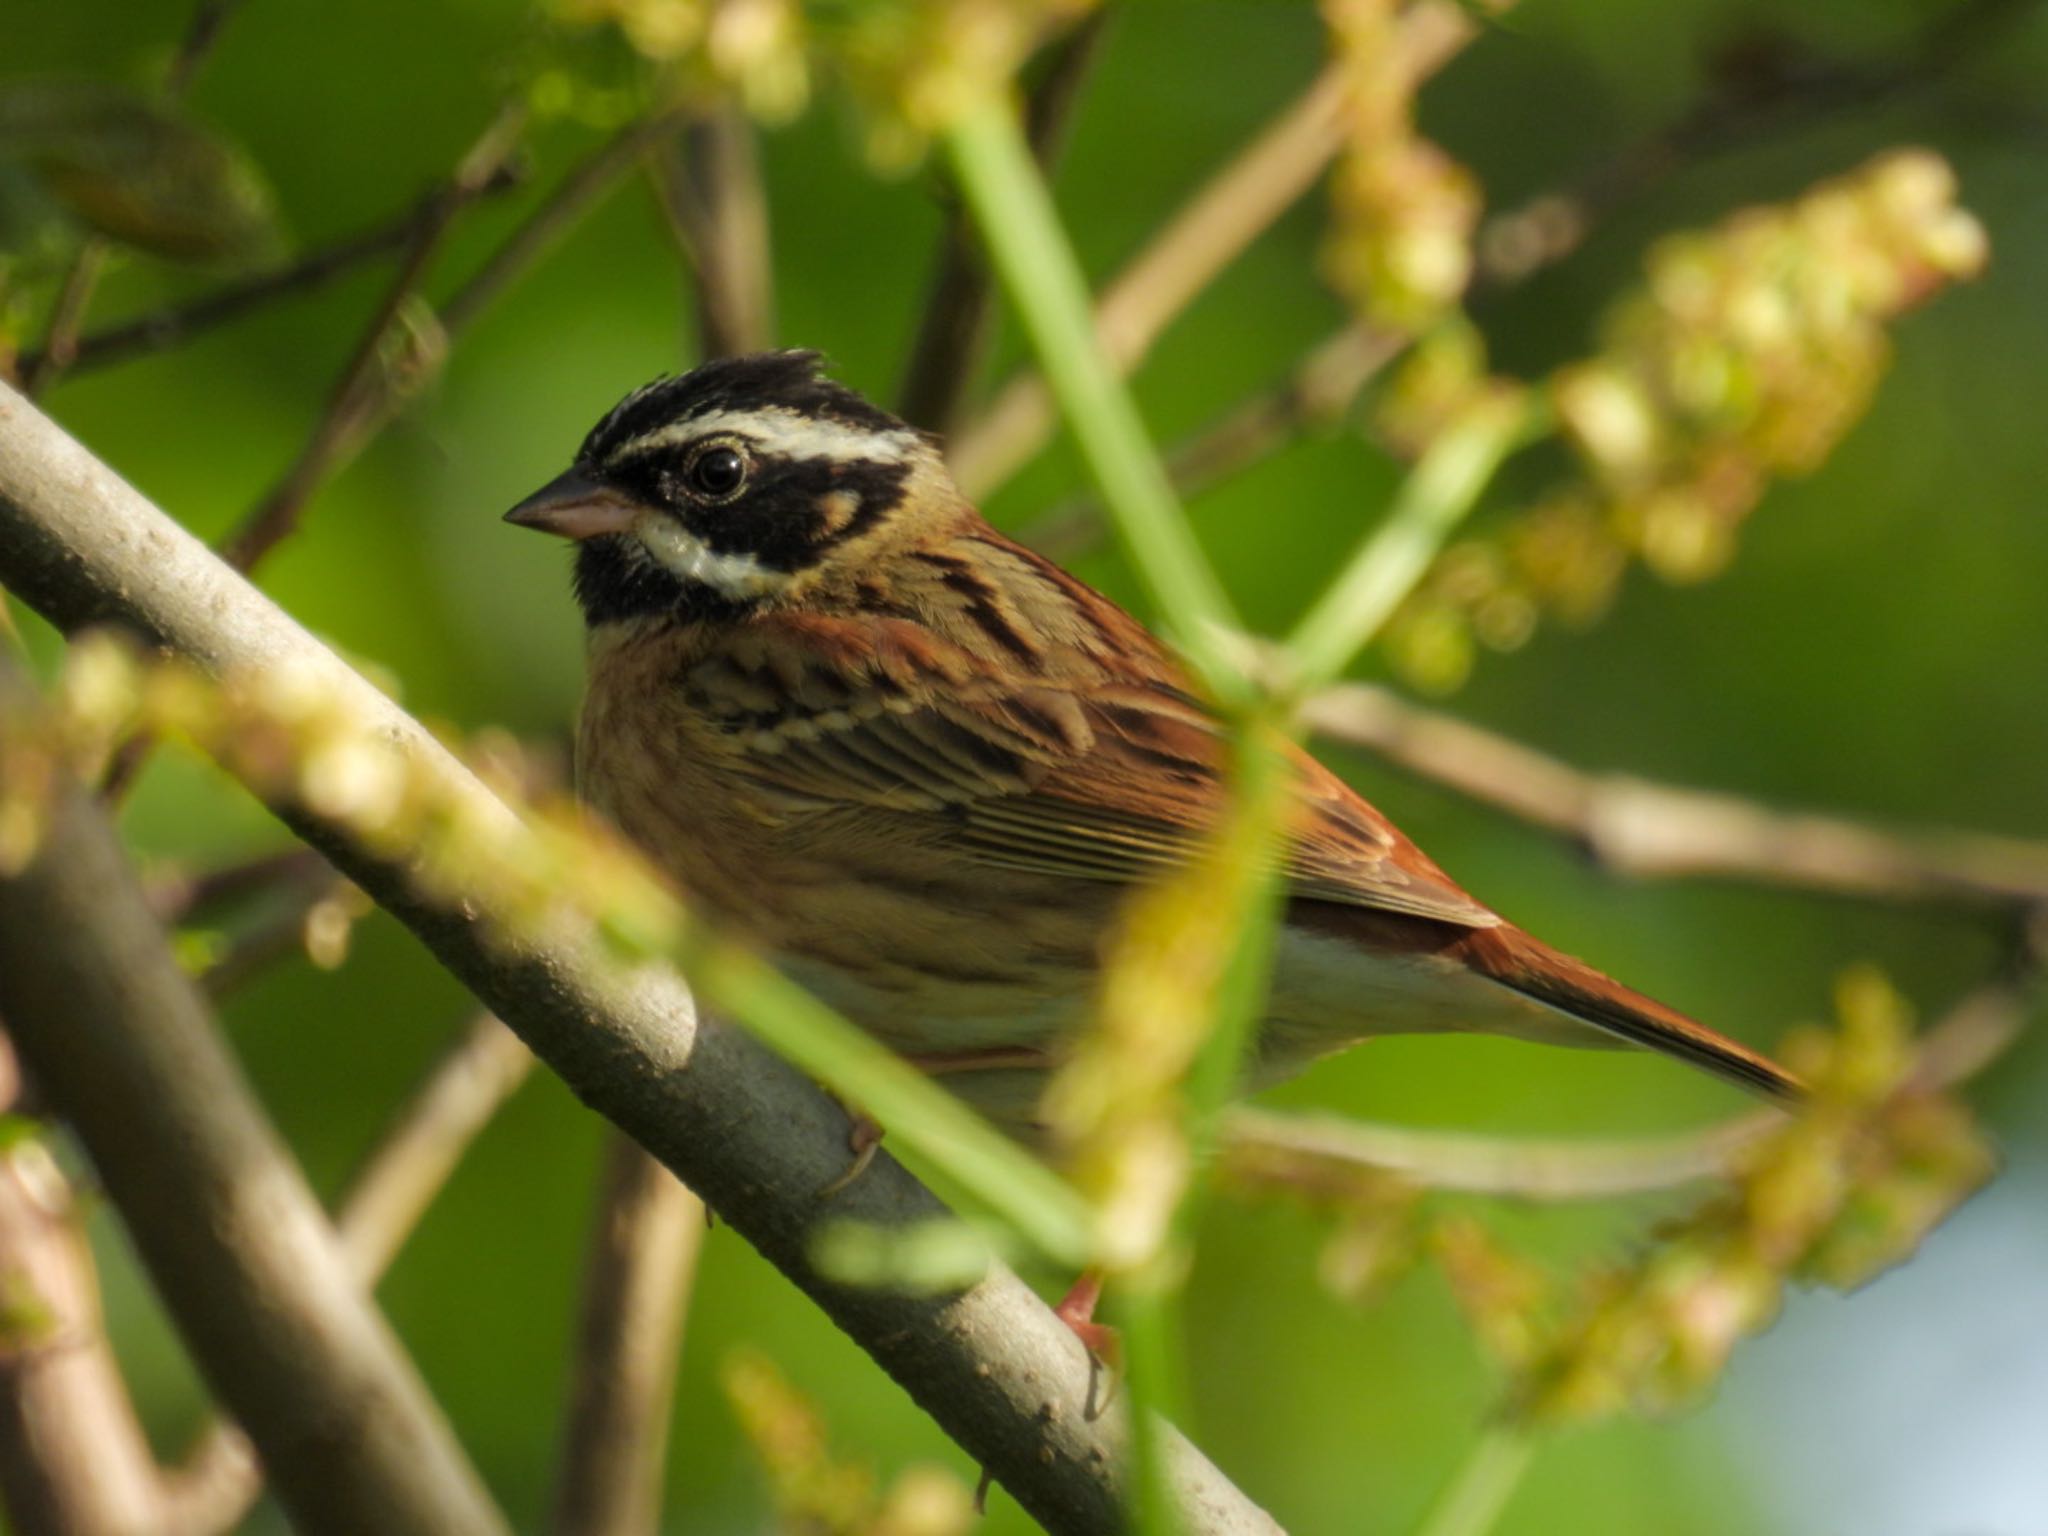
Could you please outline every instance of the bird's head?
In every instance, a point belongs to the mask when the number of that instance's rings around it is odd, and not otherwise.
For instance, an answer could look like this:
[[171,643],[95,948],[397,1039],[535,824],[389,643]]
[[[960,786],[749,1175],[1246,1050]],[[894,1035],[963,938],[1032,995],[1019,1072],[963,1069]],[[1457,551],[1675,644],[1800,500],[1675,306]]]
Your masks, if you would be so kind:
[[512,509],[506,520],[579,541],[575,590],[591,626],[646,617],[733,618],[764,607],[785,605],[836,574],[857,570],[929,518],[957,513],[957,499],[932,440],[823,374],[815,352],[785,351],[713,360],[680,377],[662,378],[628,395],[590,431],[569,470]]

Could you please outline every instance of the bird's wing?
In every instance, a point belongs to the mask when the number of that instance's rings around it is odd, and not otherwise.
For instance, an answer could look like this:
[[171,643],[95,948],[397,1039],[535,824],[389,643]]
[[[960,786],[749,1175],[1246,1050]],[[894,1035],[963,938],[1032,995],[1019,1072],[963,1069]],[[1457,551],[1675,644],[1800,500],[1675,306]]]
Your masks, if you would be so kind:
[[[1184,861],[1216,820],[1225,798],[1226,745],[1213,717],[1155,665],[1123,678],[1095,673],[1053,682],[1045,669],[1000,668],[919,623],[790,615],[751,626],[748,635],[694,666],[683,680],[686,704],[713,732],[730,770],[745,776],[778,815],[797,817],[863,808],[913,814],[949,849],[990,866],[1114,883],[1142,881]],[[1424,857],[1365,801],[1305,753],[1295,752],[1298,816],[1281,864],[1292,895],[1480,927],[1499,921]]]

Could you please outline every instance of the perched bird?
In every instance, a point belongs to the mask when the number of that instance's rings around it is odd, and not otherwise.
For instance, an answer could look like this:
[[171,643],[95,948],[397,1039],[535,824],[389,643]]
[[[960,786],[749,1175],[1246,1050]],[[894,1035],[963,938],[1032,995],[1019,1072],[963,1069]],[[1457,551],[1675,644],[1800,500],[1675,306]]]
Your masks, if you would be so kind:
[[[1135,619],[1068,573],[994,530],[953,486],[935,442],[822,374],[816,353],[779,352],[714,361],[630,393],[586,437],[570,470],[515,507],[508,520],[577,540],[574,587],[588,625],[589,678],[576,755],[583,794],[655,859],[692,901],[764,946],[787,972],[1010,1127],[1027,1131],[1046,1071],[1090,1011],[1104,937],[1131,888],[1180,861],[1219,814],[1226,752],[1218,725],[1172,657]],[[1296,808],[1282,858],[1288,903],[1247,1087],[1365,1038],[1397,1031],[1479,1030],[1562,1044],[1640,1044],[1782,1101],[1797,1096],[1797,1083],[1770,1060],[1544,945],[1468,895],[1360,796],[1308,755],[1295,752]]]

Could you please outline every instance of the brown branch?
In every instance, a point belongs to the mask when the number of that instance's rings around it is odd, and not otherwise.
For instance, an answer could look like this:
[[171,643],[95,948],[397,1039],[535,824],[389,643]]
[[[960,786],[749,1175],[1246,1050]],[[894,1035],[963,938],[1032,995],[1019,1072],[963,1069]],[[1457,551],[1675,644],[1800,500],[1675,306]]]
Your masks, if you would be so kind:
[[[437,188],[393,218],[304,255],[292,263],[225,286],[190,301],[91,332],[78,340],[68,372],[77,373],[126,362],[136,357],[175,347],[280,299],[314,291],[336,277],[390,253],[414,245],[426,224],[438,215],[444,196]],[[519,185],[519,177],[509,165],[477,193],[480,200]],[[21,359],[24,374],[38,365],[40,354],[28,353]]]
[[1573,841],[1599,867],[1630,878],[1710,878],[1748,882],[1864,899],[2013,910],[2048,904],[2048,844],[1965,832],[1883,829],[1832,815],[1779,811],[1730,795],[1657,784],[1621,774],[1591,775],[1525,745],[1444,714],[1406,702],[1384,687],[1346,684],[1310,701],[1302,717],[1311,729],[1331,739],[1363,747],[1402,769]]
[[[109,242],[89,234],[81,244],[65,277],[41,350],[21,360],[22,391],[33,399],[73,365],[79,353],[79,332],[110,253]],[[165,92],[173,102],[182,99],[217,42],[225,23],[243,0],[198,0],[194,15],[166,73]]]
[[[466,158],[450,186],[429,197],[408,229],[409,257],[330,399],[329,406],[295,465],[231,536],[226,550],[238,568],[248,569],[295,526],[298,513],[322,480],[344,467],[391,418],[417,377],[402,381],[381,365],[381,344],[414,292],[415,281],[454,212],[483,196],[501,182],[511,143],[498,144],[492,133],[503,125],[509,138],[514,109],[507,109]],[[442,352],[497,297],[534,263],[651,147],[675,128],[672,116],[658,115],[633,122],[568,174],[443,305],[438,322]],[[100,788],[107,799],[118,800],[133,783],[153,746],[146,737],[136,737],[117,750]],[[437,356],[421,359],[422,373],[438,365]]]
[[1724,53],[1708,86],[1667,124],[1634,142],[1602,156],[1560,188],[1489,220],[1479,239],[1479,283],[1488,290],[1520,282],[1575,252],[1595,225],[1625,204],[1639,199],[1685,168],[1774,134],[1883,104],[1914,92],[1937,86],[1970,59],[1981,55],[2038,6],[2040,0],[1963,0],[1938,11],[1891,60],[1875,63],[1811,56],[1781,36],[1764,31]]
[[319,855],[299,845],[195,872],[174,869],[167,872],[153,871],[145,883],[152,909],[166,924],[183,922],[214,907],[236,903],[273,892],[322,884],[331,871]]
[[223,542],[223,557],[238,570],[250,571],[296,527],[300,511],[318,486],[353,457],[381,423],[394,389],[387,377],[388,353],[431,262],[454,219],[493,183],[515,150],[526,119],[523,103],[502,108],[464,157],[414,229],[398,269],[340,373],[312,433],[282,477]]
[[[1400,333],[1371,331],[1355,325],[1341,329],[1314,348],[1281,383],[1238,404],[1218,420],[1175,445],[1167,454],[1168,474],[1179,496],[1190,500],[1239,473],[1302,433],[1341,421],[1370,380],[1407,345],[1408,338]],[[1094,547],[1108,529],[1100,503],[1086,497],[1050,511],[1020,530],[1017,536],[1053,559],[1068,560]]]
[[[845,1168],[845,1113],[812,1083],[744,1035],[699,1021],[689,990],[665,967],[619,968],[579,932],[521,939],[494,892],[479,888],[459,901],[433,895],[409,860],[370,847],[342,822],[292,803],[277,808],[288,824],[405,925],[590,1104],[646,1146],[811,1297],[1044,1525],[1081,1534],[1122,1530],[1126,1432],[1120,1413],[1085,1418],[1091,1370],[1073,1335],[1017,1277],[996,1264],[968,1289],[913,1296],[840,1283],[815,1268],[812,1239],[828,1218],[900,1229],[950,1217],[945,1207],[883,1150],[854,1184],[822,1203],[816,1193]],[[289,666],[336,714],[405,753],[410,778],[482,837],[517,815],[387,696],[314,639],[15,392],[0,386],[0,582],[66,632],[110,620],[217,674]],[[1273,1524],[1185,1441],[1168,1431],[1165,1444],[1177,1503],[1191,1533],[1272,1531]],[[127,1070],[125,1053],[101,1052],[103,1071]]]
[[773,336],[772,267],[767,204],[759,174],[753,128],[738,108],[727,104],[709,108],[689,120],[680,139],[655,161],[656,185],[671,232],[691,267],[699,353],[704,357],[735,355],[770,345]]
[[[478,1134],[530,1073],[534,1057],[498,1019],[484,1013],[463,1028],[405,1101],[349,1183],[335,1216],[335,1233],[349,1266],[366,1287],[380,1279]],[[166,1511],[159,1536],[217,1536],[241,1523],[262,1488],[262,1469],[246,1436],[234,1425],[217,1418],[202,1430],[180,1466],[165,1479]]]
[[631,121],[570,171],[440,308],[441,329],[451,340],[462,333],[484,310],[549,252],[646,155],[674,133],[681,119],[673,112],[659,112]]
[[42,348],[21,358],[19,368],[22,392],[36,399],[69,367],[77,352],[79,330],[110,255],[110,243],[96,235],[87,235],[79,246],[66,273],[53,306]]
[[[33,860],[0,882],[0,1005],[27,1070],[81,1140],[194,1358],[215,1392],[251,1431],[281,1498],[301,1531],[495,1535],[508,1530],[382,1318],[362,1295],[299,1169],[263,1114],[195,989],[176,964],[99,806],[73,787],[58,790]],[[0,663],[9,690],[22,688],[11,659]]]
[[[1311,187],[1341,146],[1344,129],[1343,81],[1333,67],[1324,71],[1301,98],[1210,179],[1110,282],[1095,305],[1096,332],[1113,365],[1127,373],[1140,363],[1160,333],[1241,251]],[[1037,374],[1024,374],[1003,387],[988,410],[953,441],[948,455],[955,478],[970,497],[984,499],[1049,439],[1056,417],[1049,390]],[[1404,12],[1399,35],[1409,71],[1418,79],[1439,70],[1475,33],[1476,27],[1453,0],[1421,0]]]
[[0,1156],[0,1495],[10,1528],[21,1536],[142,1536],[155,1531],[160,1512],[157,1469],[103,1330],[96,1271],[72,1188],[40,1138],[17,1140]]
[[[956,198],[947,213],[933,276],[898,399],[898,414],[914,425],[944,435],[950,434],[986,347],[995,316],[993,276],[979,246],[973,224]],[[1073,111],[1106,29],[1109,13],[1106,9],[1091,13],[1049,48],[1042,69],[1027,97],[1024,112],[1026,136],[1037,163],[1049,172],[1060,156]]]
[[[1594,1140],[1469,1135],[1391,1126],[1318,1115],[1291,1115],[1239,1107],[1225,1119],[1224,1151],[1253,1182],[1318,1187],[1320,1168],[1359,1169],[1388,1174],[1432,1190],[1540,1201],[1596,1200],[1655,1192],[1735,1173],[1749,1149],[1787,1123],[1780,1109],[1759,1109],[1693,1131],[1664,1136]],[[1980,1073],[2021,1035],[2040,985],[2038,960],[1971,992],[1948,1010],[1919,1041],[1913,1081],[1925,1089],[1949,1089]]]
[[630,1139],[615,1133],[610,1139],[590,1244],[574,1369],[551,1525],[557,1536],[652,1536],[661,1529],[661,1498],[674,1379],[696,1258],[706,1227],[704,1206],[668,1170]]

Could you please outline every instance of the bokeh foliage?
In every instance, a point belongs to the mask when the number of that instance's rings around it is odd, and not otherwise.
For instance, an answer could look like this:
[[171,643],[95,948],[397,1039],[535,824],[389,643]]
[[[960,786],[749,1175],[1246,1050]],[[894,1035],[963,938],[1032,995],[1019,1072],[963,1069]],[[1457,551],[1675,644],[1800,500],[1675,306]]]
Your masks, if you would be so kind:
[[[1654,346],[1652,321],[1604,322],[1667,230],[1705,227],[1755,202],[1787,203],[1902,141],[1942,150],[1998,251],[1982,282],[1907,320],[1869,419],[1812,478],[1777,487],[1717,582],[1676,593],[1632,582],[1587,635],[1545,634],[1474,669],[1458,707],[1571,758],[1885,817],[2038,834],[2048,692],[2048,533],[2030,404],[2048,303],[2026,277],[2048,253],[2030,176],[2039,127],[2027,114],[2048,50],[2035,26],[1938,87],[1877,101],[1694,164],[1599,225],[1582,255],[1487,307],[1486,357],[1523,376]],[[557,467],[591,417],[629,384],[689,359],[677,267],[649,198],[638,189],[612,203],[480,325],[398,430],[322,497],[266,578],[289,607],[401,678],[409,701],[458,723],[558,733],[573,707],[577,647],[559,559],[496,528],[495,511]],[[1238,1478],[1300,1529],[1404,1529],[1497,1391],[1434,1283],[1408,1281],[1355,1314],[1315,1283],[1325,1224],[1294,1209],[1221,1205],[1206,1214],[1190,1312],[1198,1432]],[[1607,887],[1546,842],[1347,756],[1341,764],[1459,878],[1542,933],[1754,1039],[1820,1011],[1843,964],[1875,956],[1928,1013],[1983,972],[1995,940],[1972,923],[1729,890]],[[375,220],[445,170],[547,43],[512,6],[357,6],[309,21],[259,3],[241,17],[194,93],[195,112],[250,148],[301,245]],[[524,1516],[540,1507],[595,1134],[586,1117],[543,1082],[496,1126],[385,1289],[386,1301],[503,1497]],[[1090,270],[1112,266],[1198,176],[1305,81],[1322,56],[1321,20],[1306,6],[1134,5],[1113,26],[1058,190]],[[1744,21],[1714,3],[1668,8],[1655,24],[1604,0],[1531,0],[1424,95],[1424,128],[1510,208],[1680,112]],[[219,533],[292,454],[377,285],[362,276],[183,351],[61,387],[57,412],[194,528]],[[766,139],[784,338],[827,348],[850,382],[886,394],[900,365],[940,211],[928,175],[872,178],[873,153],[900,163],[922,125],[851,120],[823,109]],[[285,967],[235,999],[237,1040],[316,1175],[332,1181],[461,1007],[452,985],[375,918],[336,976]],[[716,1385],[732,1340],[754,1340],[821,1402],[835,1440],[895,1469],[949,1453],[903,1399],[735,1242],[714,1238],[687,1352],[672,1491],[677,1529],[756,1521],[766,1499]],[[1400,1121],[1596,1131],[1661,1127],[1728,1108],[1719,1092],[1654,1063],[1446,1041],[1385,1043],[1325,1067],[1280,1095]],[[1248,620],[1268,633],[1287,626],[1386,501],[1402,466],[1360,431],[1328,432],[1201,501],[1197,522]],[[1137,385],[1149,421],[1169,439],[1278,373],[1344,312],[1315,282],[1323,210],[1308,206],[1245,258],[1166,340]],[[1651,1440],[1627,1426],[1568,1440],[1540,1467],[1505,1531],[1772,1524],[1769,1477],[1727,1452],[1713,1414]],[[180,5],[85,5],[10,21],[10,70],[141,82],[184,22]],[[206,859],[263,842],[263,823],[201,769],[168,759],[146,779],[128,817],[136,841],[163,858]],[[198,1401],[114,1244],[107,1244],[112,1310],[156,1426],[171,1434]],[[1801,48],[1872,59],[1910,45],[1917,16],[1843,3],[1801,15]],[[1514,1241],[1554,1259],[1619,1254],[1644,1213],[1626,1208],[1521,1218]],[[539,180],[587,147],[607,98],[575,91],[534,136]],[[2003,1063],[1985,1098],[2024,1167],[2040,1052]],[[116,266],[99,308],[135,312],[208,281],[139,258]],[[1063,445],[997,498],[997,517],[1018,522],[1079,483]],[[1754,1481],[1743,1508],[1673,1509],[1669,1490],[1683,1478]],[[513,214],[490,204],[454,231],[450,265],[475,260]],[[1104,555],[1083,569],[1122,599],[1140,601],[1128,572]],[[797,97],[771,78],[756,105],[787,113]]]

